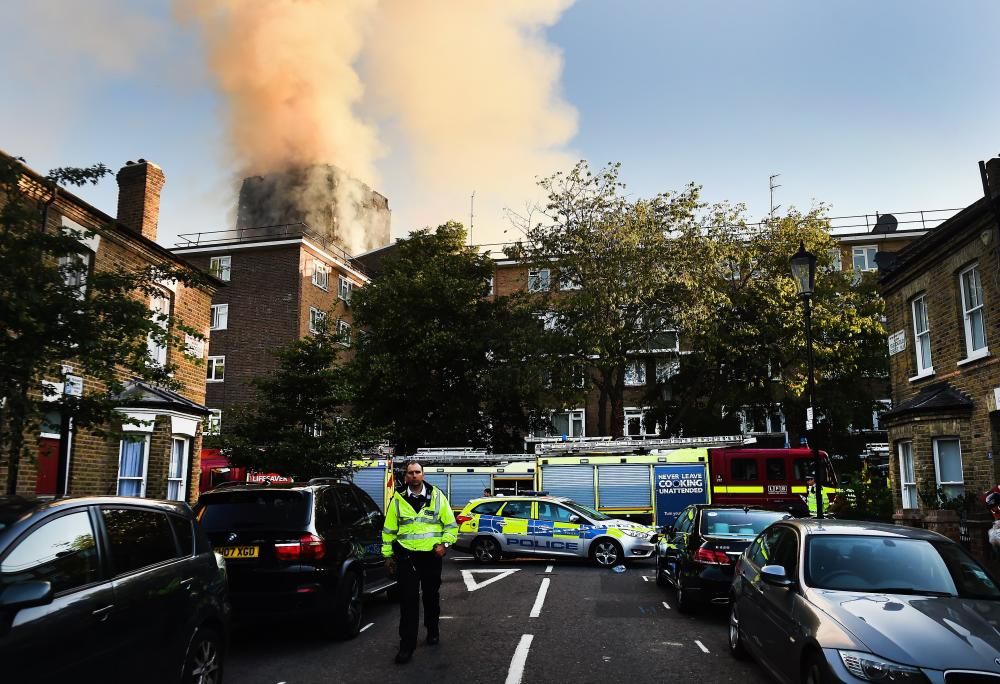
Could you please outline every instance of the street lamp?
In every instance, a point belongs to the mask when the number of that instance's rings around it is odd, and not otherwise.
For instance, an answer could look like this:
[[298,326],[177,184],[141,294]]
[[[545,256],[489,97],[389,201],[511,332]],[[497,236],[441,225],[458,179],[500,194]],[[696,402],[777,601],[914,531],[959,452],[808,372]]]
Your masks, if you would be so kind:
[[791,257],[791,269],[798,295],[803,299],[808,363],[808,396],[809,404],[806,427],[810,437],[809,442],[813,457],[815,475],[816,517],[822,519],[823,515],[823,503],[822,486],[825,469],[815,444],[813,424],[815,399],[814,364],[811,325],[811,301],[814,291],[816,264],[816,257],[805,250],[804,242],[800,242],[800,246],[796,254]]

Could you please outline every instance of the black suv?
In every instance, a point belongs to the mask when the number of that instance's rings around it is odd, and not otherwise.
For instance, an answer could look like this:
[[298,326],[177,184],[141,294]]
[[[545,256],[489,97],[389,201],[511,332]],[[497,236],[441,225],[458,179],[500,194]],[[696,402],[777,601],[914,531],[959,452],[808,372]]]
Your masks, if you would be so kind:
[[350,638],[360,630],[364,597],[393,588],[396,582],[386,574],[381,553],[381,538],[384,516],[369,495],[349,481],[322,478],[298,485],[239,484],[225,486],[202,494],[195,511],[216,550],[225,557],[235,617],[253,619],[305,614],[316,617],[322,632],[331,637]]
[[734,574],[734,563],[760,532],[774,522],[790,517],[788,513],[748,506],[696,504],[683,509],[672,526],[668,526],[658,546],[656,556],[656,581],[659,586],[671,585],[676,589],[678,609],[685,613],[700,603],[727,603]]
[[214,552],[186,503],[119,497],[72,498],[46,502],[0,496],[0,656],[4,682],[109,681],[217,684],[222,681],[222,662],[228,638],[229,613],[224,562]]

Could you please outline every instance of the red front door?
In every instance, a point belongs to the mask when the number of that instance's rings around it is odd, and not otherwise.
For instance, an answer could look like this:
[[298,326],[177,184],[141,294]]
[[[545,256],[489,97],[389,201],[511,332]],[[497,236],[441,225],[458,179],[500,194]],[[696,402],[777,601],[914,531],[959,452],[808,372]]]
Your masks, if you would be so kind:
[[38,444],[36,494],[46,496],[56,496],[57,490],[60,439],[39,437]]

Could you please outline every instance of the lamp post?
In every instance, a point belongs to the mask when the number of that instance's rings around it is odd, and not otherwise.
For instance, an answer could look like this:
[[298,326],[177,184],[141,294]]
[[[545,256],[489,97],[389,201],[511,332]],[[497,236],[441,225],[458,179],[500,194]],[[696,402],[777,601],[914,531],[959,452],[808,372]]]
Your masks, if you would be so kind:
[[800,247],[791,260],[791,270],[798,294],[804,302],[804,315],[807,349],[808,371],[808,398],[809,404],[806,429],[809,434],[809,443],[814,462],[816,509],[817,518],[823,518],[823,502],[822,488],[825,470],[815,443],[814,435],[815,403],[814,364],[811,325],[811,301],[814,291],[816,264],[816,257],[805,250],[804,242],[800,242]]

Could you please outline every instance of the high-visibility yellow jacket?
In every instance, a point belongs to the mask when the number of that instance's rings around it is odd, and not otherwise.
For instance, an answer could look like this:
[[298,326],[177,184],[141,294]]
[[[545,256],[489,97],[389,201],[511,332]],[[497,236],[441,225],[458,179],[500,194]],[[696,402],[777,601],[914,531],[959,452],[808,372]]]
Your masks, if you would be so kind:
[[382,536],[382,555],[390,558],[393,554],[392,543],[397,542],[405,549],[413,551],[431,551],[436,544],[443,543],[453,544],[457,539],[458,528],[453,512],[443,492],[429,484],[423,483],[430,495],[430,501],[418,513],[414,509],[399,491],[395,492],[387,506]]
[[816,517],[818,509],[816,486],[812,486],[807,489],[806,502],[810,517]]

